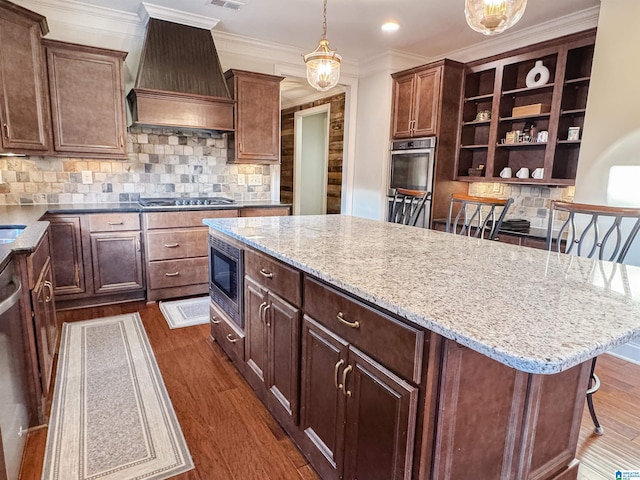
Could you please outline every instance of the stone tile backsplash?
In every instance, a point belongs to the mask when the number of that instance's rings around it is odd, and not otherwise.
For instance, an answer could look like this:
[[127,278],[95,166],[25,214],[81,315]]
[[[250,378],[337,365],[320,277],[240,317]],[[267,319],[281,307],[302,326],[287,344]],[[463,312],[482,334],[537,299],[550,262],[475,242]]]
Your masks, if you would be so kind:
[[[133,201],[143,197],[222,196],[241,200],[270,200],[270,166],[227,164],[227,140],[226,135],[213,132],[131,127],[128,136],[128,161],[82,158],[39,157],[0,157],[0,204],[61,203],[79,203]],[[83,183],[82,171],[91,173],[92,184]],[[257,184],[248,186],[250,174]]]
[[[552,200],[572,201],[575,193],[575,187],[571,186],[565,187],[531,186],[496,183],[469,183],[469,195],[487,196],[499,198],[514,198],[514,202],[506,216],[507,219],[516,218],[530,220],[531,227],[542,228],[547,228],[549,207]],[[558,212],[558,221],[566,220],[566,214]]]

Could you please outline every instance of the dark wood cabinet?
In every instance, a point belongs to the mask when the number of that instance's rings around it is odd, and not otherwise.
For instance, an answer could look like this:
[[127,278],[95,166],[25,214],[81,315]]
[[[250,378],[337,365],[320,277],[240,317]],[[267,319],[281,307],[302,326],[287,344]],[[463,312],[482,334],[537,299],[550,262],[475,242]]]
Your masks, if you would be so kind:
[[141,234],[139,230],[130,232],[106,233],[94,233],[90,235],[95,293],[110,293],[144,289],[144,280],[141,250]]
[[55,215],[48,215],[45,219],[50,222],[53,255],[52,260],[55,290],[59,308],[71,308],[104,304],[119,301],[144,299],[145,282],[139,213],[99,213],[73,216]]
[[45,217],[50,223],[49,229],[53,254],[52,264],[55,294],[59,296],[70,295],[83,295],[87,292],[85,278],[80,216],[71,217],[54,215]]
[[123,65],[127,53],[48,40],[42,40],[46,49],[49,85],[51,104],[54,150],[59,153],[74,154],[82,153],[100,157],[126,158],[126,119],[125,115]]
[[442,66],[431,67],[415,69],[410,71],[392,75],[394,83],[393,90],[392,121],[392,137],[396,139],[436,135],[441,84]]
[[279,163],[280,159],[280,87],[281,77],[237,70],[228,70],[225,75],[230,92],[236,103],[234,114],[234,125],[235,131],[228,134],[228,162],[245,163],[264,163],[268,164]]
[[54,299],[53,278],[50,260],[48,260],[31,292],[33,317],[39,361],[41,387],[43,396],[47,397],[49,390],[53,364],[56,351],[58,332]]
[[337,335],[305,315],[303,322],[303,335],[301,419],[300,425],[309,442],[315,449],[311,454],[313,464],[325,478],[397,480],[411,478],[418,388],[403,380]]
[[[468,64],[465,75],[463,98],[460,105],[461,117],[455,173],[458,180],[557,185],[574,185],[581,142],[579,138],[568,138],[569,127],[577,127],[582,134],[594,51],[595,31],[590,30],[524,48]],[[549,80],[542,85],[527,86],[527,77],[538,61],[549,71]],[[519,178],[514,175],[523,167],[529,168],[528,178]],[[507,167],[511,168],[512,177],[503,178],[499,175]],[[533,170],[544,169],[542,178],[532,178]],[[490,118],[478,116],[479,112],[490,112]],[[545,137],[539,136],[539,132],[547,132]]]
[[0,43],[2,50],[0,57],[0,118],[2,130],[1,151],[19,153],[43,153],[50,149],[50,127],[48,101],[46,86],[43,52],[40,42],[41,36],[48,34],[48,26],[44,17],[7,1],[0,2]]
[[[245,361],[247,368],[248,381],[266,402],[276,417],[297,423],[299,414],[299,361],[300,309],[282,298],[247,275],[245,279],[245,328],[246,332],[245,353]],[[276,283],[280,283],[278,273],[259,266],[261,272],[271,275],[270,279],[276,277]],[[253,256],[255,261],[263,256]],[[247,255],[247,262],[252,263]],[[300,286],[298,278],[298,291]]]

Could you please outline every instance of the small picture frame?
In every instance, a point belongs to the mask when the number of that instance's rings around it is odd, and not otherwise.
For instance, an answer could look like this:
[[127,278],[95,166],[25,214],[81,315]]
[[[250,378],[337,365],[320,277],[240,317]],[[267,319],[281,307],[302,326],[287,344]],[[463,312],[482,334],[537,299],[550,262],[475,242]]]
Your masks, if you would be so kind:
[[568,132],[567,140],[572,141],[576,141],[580,139],[580,127],[572,126],[573,127],[569,127]]
[[510,131],[505,133],[505,144],[512,144],[516,143],[517,139],[517,132],[515,131]]

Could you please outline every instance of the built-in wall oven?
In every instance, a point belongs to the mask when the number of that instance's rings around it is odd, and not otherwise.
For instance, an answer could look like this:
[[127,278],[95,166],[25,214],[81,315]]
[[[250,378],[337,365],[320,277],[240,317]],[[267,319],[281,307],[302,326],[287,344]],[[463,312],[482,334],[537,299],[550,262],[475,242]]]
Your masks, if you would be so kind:
[[244,328],[243,309],[243,287],[244,265],[243,250],[232,245],[217,237],[209,235],[209,289],[211,300],[233,320],[240,328]]
[[[395,190],[399,188],[432,192],[433,184],[436,137],[424,137],[412,139],[392,141],[390,147],[391,153],[388,197],[390,202],[395,193]],[[422,218],[418,221],[418,225],[428,226],[430,219],[430,202],[426,203]]]

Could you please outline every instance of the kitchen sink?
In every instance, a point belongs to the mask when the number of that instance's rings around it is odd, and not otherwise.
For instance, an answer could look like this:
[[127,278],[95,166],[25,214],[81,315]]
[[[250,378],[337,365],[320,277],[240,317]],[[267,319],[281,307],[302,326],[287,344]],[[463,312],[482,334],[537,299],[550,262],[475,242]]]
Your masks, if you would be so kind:
[[21,234],[26,227],[25,225],[0,225],[0,244],[6,244],[15,241],[17,237]]

